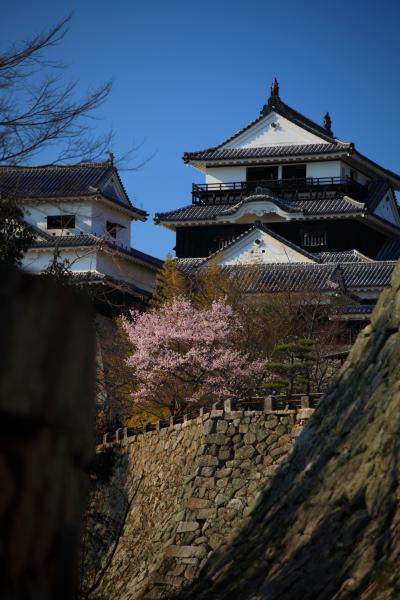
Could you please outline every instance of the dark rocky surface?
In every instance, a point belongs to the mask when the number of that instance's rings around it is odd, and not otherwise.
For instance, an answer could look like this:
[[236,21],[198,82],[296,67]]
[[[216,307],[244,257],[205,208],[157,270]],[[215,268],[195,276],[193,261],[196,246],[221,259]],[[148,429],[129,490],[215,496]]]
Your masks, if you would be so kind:
[[334,387],[321,404],[300,437],[293,453],[281,467],[243,528],[211,556],[194,584],[179,595],[179,599],[248,600],[396,600],[400,598],[399,554],[400,550],[399,460],[400,430],[400,267],[396,268],[390,289],[384,291],[374,312],[371,323],[360,335]]

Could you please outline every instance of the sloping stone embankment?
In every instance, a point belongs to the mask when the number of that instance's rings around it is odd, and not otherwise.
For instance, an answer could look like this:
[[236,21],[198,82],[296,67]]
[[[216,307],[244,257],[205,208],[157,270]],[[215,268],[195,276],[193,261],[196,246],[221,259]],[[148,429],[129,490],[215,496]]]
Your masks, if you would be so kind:
[[113,450],[116,460],[111,478],[107,483],[99,484],[91,502],[96,508],[88,559],[87,588],[109,562],[101,582],[91,597],[107,600],[132,600],[136,598],[162,598],[171,596],[191,582],[222,543],[230,538],[238,526],[248,522],[253,507],[259,501],[261,492],[273,476],[278,465],[285,461],[292,450],[293,444],[313,410],[302,409],[281,411],[227,411],[217,410],[182,424],[128,439],[128,443]]

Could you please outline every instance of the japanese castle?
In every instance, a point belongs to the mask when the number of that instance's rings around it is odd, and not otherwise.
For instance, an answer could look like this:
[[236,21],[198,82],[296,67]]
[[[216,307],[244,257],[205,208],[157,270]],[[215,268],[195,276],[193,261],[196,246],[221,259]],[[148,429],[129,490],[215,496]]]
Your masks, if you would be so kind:
[[232,274],[245,292],[256,293],[313,290],[334,294],[338,290],[356,301],[353,311],[366,312],[368,304],[373,304],[382,289],[389,284],[395,262],[400,255],[400,214],[395,194],[400,188],[400,176],[384,168],[360,153],[353,143],[342,142],[333,135],[330,114],[325,115],[322,125],[315,123],[286,104],[280,98],[278,82],[274,78],[269,99],[256,119],[216,146],[184,154],[183,161],[205,174],[205,183],[193,183],[191,204],[172,211],[155,214],[155,222],[175,231],[177,264],[188,274],[203,268],[212,260],[220,264],[223,271]]
[[148,215],[145,211],[133,205],[127,194],[110,154],[110,160],[98,163],[81,163],[72,165],[26,166],[0,166],[0,197],[17,201],[23,209],[25,222],[34,231],[35,239],[23,258],[21,268],[32,274],[41,274],[48,268],[56,252],[60,263],[66,263],[74,276],[102,289],[109,305],[124,307],[146,301],[154,289],[156,273],[162,265],[161,260],[132,248],[131,225],[132,221],[145,221]]

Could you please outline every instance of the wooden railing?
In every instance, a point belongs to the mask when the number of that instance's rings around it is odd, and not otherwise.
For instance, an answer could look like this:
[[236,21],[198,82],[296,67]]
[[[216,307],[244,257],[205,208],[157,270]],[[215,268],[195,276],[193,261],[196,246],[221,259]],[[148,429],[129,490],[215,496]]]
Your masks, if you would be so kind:
[[[247,181],[225,182],[202,184],[192,184],[192,203],[198,205],[204,205],[225,203],[228,204],[237,202],[239,199],[258,192],[268,190],[275,194],[297,198],[299,194],[303,194],[309,192],[337,192],[338,194],[349,193],[355,199],[363,199],[367,192],[367,188],[349,177],[309,177],[297,179],[276,179],[253,181]],[[313,199],[312,193],[309,200]]]

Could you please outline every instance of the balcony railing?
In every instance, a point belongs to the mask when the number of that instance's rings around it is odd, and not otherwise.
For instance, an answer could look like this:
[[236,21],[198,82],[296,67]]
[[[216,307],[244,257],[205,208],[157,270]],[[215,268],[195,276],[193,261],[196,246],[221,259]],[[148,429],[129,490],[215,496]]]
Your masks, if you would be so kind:
[[277,179],[254,181],[245,181],[222,183],[192,184],[192,203],[198,205],[234,204],[247,196],[267,190],[278,196],[290,199],[314,199],[326,196],[335,197],[347,194],[357,200],[364,200],[368,188],[348,177],[327,177],[319,178],[309,177],[298,179]]

